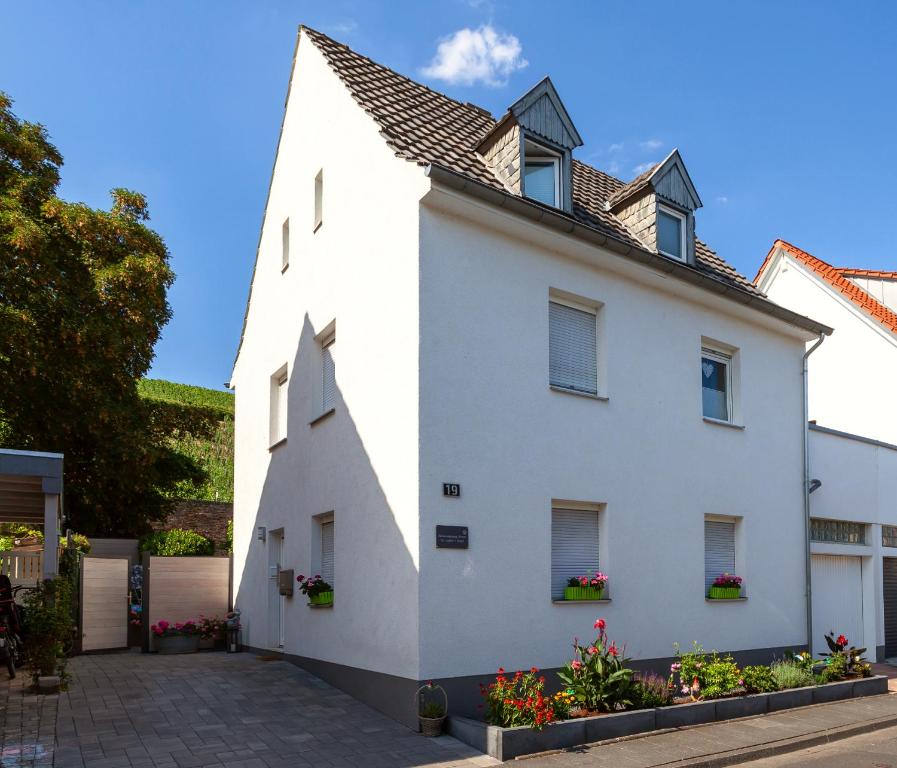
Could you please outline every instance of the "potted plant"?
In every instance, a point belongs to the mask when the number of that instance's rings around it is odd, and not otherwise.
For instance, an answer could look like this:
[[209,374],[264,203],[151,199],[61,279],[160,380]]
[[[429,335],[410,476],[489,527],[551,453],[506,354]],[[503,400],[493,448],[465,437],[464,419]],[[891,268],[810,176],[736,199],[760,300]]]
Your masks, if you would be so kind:
[[739,599],[742,582],[743,581],[741,577],[727,573],[723,573],[715,578],[710,588],[708,596],[712,599]]
[[568,586],[564,589],[564,600],[599,600],[603,599],[604,590],[608,581],[608,577],[599,571],[592,575],[571,577],[568,582]]
[[[415,695],[418,700],[419,725],[421,733],[428,737],[439,737],[442,733],[447,711],[447,695],[441,686],[429,681],[425,685],[420,687]],[[432,698],[435,693],[441,696],[442,702]]]
[[199,647],[200,650],[210,650],[224,648],[225,622],[217,617],[209,617],[201,616],[198,622],[199,636],[200,634]]
[[154,648],[159,654],[170,654],[193,653],[199,649],[200,629],[196,622],[192,620],[172,624],[166,620],[162,620],[151,626]]
[[333,587],[322,579],[320,575],[305,577],[301,574],[296,578],[300,586],[300,591],[309,598],[309,605],[333,605]]

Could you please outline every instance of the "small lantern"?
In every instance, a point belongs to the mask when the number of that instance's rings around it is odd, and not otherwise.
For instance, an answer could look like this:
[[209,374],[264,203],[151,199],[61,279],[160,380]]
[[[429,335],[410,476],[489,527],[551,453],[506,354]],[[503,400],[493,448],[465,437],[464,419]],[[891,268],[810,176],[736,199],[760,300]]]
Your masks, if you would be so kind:
[[241,642],[240,610],[235,610],[226,614],[225,619],[226,645],[226,651],[229,653],[237,653],[242,651]]

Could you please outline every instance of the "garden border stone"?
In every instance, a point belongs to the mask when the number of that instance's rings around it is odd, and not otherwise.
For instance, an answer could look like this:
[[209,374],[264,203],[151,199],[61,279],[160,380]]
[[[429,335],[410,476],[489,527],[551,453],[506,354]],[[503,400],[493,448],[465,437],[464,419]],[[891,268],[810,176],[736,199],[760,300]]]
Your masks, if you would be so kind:
[[501,761],[545,751],[561,749],[664,729],[679,728],[706,723],[759,715],[813,704],[888,693],[888,679],[884,675],[761,694],[676,705],[653,709],[636,710],[557,722],[537,731],[525,726],[506,728],[488,725],[481,721],[455,716],[448,717],[448,732],[457,739]]

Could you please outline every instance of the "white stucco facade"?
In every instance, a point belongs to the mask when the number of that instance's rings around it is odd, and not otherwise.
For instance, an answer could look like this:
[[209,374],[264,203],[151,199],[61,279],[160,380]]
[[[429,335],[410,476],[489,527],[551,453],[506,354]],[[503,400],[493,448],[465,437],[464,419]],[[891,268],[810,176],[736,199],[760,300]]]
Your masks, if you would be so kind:
[[[746,305],[439,185],[421,167],[396,157],[316,48],[301,35],[258,252],[244,334],[232,381],[236,394],[234,593],[243,618],[245,644],[258,649],[278,648],[301,662],[363,671],[405,681],[489,676],[497,668],[559,667],[567,660],[573,636],[587,637],[598,614],[608,619],[612,636],[640,661],[670,657],[675,641],[728,651],[770,651],[806,643],[802,469],[802,354],[812,333]],[[600,569],[610,575],[607,603],[559,604],[550,597],[552,502],[600,508]],[[598,398],[559,392],[548,386],[548,297],[559,296],[598,307]],[[300,594],[281,599],[271,591],[272,540],[283,544],[276,565],[306,575],[320,568],[318,521],[332,514],[335,528],[334,607],[314,610]],[[745,601],[708,602],[704,590],[704,520],[711,515],[736,521],[737,572],[745,579]],[[733,351],[733,425],[702,419],[701,349],[708,342]],[[320,334],[335,327],[336,407],[321,420]],[[287,365],[287,439],[271,446],[272,377]],[[435,525],[467,526],[468,549],[437,549]],[[314,179],[323,171],[323,224],[314,232]],[[289,266],[283,271],[283,221],[289,217]],[[460,498],[443,497],[445,482],[461,484]]]
[[[825,323],[837,331],[809,358],[809,418],[824,426],[892,443],[897,442],[897,408],[893,407],[894,384],[897,380],[897,335],[789,254],[779,246],[761,277],[759,286],[776,303]],[[891,294],[884,292],[885,285],[873,286],[873,293],[887,300]],[[869,287],[870,280],[858,280],[859,287]]]

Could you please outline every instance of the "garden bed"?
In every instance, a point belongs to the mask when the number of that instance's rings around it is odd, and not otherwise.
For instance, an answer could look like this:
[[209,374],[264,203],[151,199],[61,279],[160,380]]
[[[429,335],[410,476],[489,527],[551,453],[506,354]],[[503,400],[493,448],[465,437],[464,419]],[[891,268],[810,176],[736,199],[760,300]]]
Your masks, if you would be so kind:
[[448,721],[448,731],[452,736],[501,761],[550,750],[565,748],[662,729],[675,728],[764,714],[807,705],[888,693],[888,679],[883,676],[873,676],[801,688],[673,705],[658,708],[634,710],[555,722],[539,730],[524,726],[505,728],[463,717],[451,716]]

